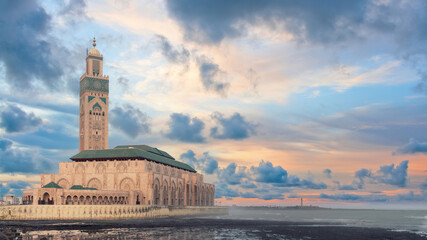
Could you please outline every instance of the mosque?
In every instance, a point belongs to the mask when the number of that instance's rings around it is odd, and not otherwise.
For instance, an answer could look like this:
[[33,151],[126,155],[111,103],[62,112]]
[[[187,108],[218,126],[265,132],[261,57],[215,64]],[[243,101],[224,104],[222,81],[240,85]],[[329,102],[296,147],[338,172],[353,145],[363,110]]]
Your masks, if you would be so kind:
[[175,159],[165,151],[145,145],[122,145],[108,150],[108,133],[109,76],[103,75],[103,56],[96,47],[96,42],[94,37],[93,47],[86,55],[86,70],[80,79],[79,126],[79,153],[71,157],[71,162],[59,162],[59,174],[42,174],[40,182],[42,187],[38,188],[25,190],[23,196],[24,203],[35,205],[119,205],[180,206],[214,206],[215,185],[204,183],[203,175],[198,173],[190,166]]

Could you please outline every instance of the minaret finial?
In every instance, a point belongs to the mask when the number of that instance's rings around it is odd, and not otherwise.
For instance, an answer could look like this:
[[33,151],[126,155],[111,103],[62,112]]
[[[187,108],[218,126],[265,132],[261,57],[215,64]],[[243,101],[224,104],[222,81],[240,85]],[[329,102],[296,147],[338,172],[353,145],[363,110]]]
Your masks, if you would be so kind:
[[94,36],[93,41],[93,46],[95,49],[96,44],[96,40]]

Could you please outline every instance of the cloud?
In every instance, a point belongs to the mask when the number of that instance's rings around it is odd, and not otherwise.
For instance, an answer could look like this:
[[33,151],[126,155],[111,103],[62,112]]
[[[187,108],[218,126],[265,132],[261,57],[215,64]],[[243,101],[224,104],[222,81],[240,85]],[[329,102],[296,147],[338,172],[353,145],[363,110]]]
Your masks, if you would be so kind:
[[327,189],[327,184],[320,182],[318,183],[314,182],[310,179],[301,179],[296,176],[288,176],[287,171],[280,166],[275,166],[270,162],[261,161],[258,166],[252,166],[250,169],[250,175],[256,182],[273,184],[273,186],[282,187],[297,187],[309,189]]
[[17,106],[12,104],[7,104],[1,109],[0,118],[0,127],[4,128],[7,133],[11,133],[28,131],[36,128],[42,124],[42,119],[38,117],[33,113],[27,113]]
[[200,56],[202,57],[198,57],[197,61],[199,69],[200,77],[202,83],[206,90],[214,92],[222,96],[227,96],[227,91],[229,87],[229,83],[224,81],[223,77],[225,73],[219,68],[219,65],[215,63],[210,59],[205,56]]
[[129,137],[134,138],[138,137],[140,135],[145,134],[150,132],[150,118],[144,113],[140,110],[128,104],[127,104],[122,107],[116,107],[110,111],[110,122],[112,126],[120,130],[124,133]]
[[226,168],[218,170],[218,178],[222,181],[226,182],[227,184],[234,185],[240,184],[243,178],[247,178],[246,169],[246,167],[238,167],[236,163],[230,163]]
[[188,150],[188,151],[180,155],[180,160],[181,160],[189,165],[194,168],[196,167],[196,164],[198,160],[195,158],[195,154],[192,150]]
[[4,187],[1,183],[0,185],[0,196],[3,196],[9,193],[9,189],[6,187]]
[[179,113],[174,113],[170,115],[169,127],[169,131],[164,135],[167,137],[174,140],[178,140],[184,142],[201,143],[205,142],[205,138],[201,134],[204,128],[205,124],[199,119],[197,117],[191,118],[187,115]]
[[303,179],[299,185],[300,186],[303,188],[310,189],[326,189],[327,187],[327,185],[325,183],[321,182],[317,183],[312,181],[313,180],[307,179]]
[[[368,38],[376,38],[383,36],[392,38],[401,48],[405,47],[409,49],[423,49],[425,38],[427,34],[425,27],[427,23],[426,5],[425,1],[400,1],[396,2],[382,1],[345,1],[335,0],[313,1],[280,1],[276,0],[260,1],[253,0],[221,1],[203,1],[203,5],[197,0],[186,0],[182,1],[166,0],[166,6],[170,16],[177,21],[184,31],[184,36],[186,40],[204,44],[219,44],[225,39],[230,39],[245,36],[254,27],[261,27],[277,33],[286,32],[299,42],[337,46],[339,43],[356,41],[361,42]],[[413,53],[422,53],[422,51],[413,51]]]
[[265,191],[246,192],[241,192],[237,189],[230,188],[226,183],[222,182],[216,184],[215,198],[219,198],[226,197],[228,201],[229,199],[230,201],[233,197],[252,198],[256,198],[264,200],[271,200],[276,199],[281,200],[285,199],[283,193],[279,192],[275,192],[274,190],[270,191],[269,190]]
[[119,86],[121,86],[124,91],[130,90],[129,89],[129,79],[123,76],[120,76],[117,80],[117,84],[118,82]]
[[18,181],[14,181],[8,182],[7,186],[8,188],[19,189],[25,189],[26,187],[30,187],[33,185],[30,183],[25,181],[19,180]]
[[219,184],[215,184],[215,198],[230,197],[238,197],[240,196],[240,192],[238,190],[229,188],[227,184],[223,183],[217,183]]
[[364,20],[366,5],[366,1],[358,1],[344,2],[337,0],[333,0],[317,2],[295,1],[242,1],[204,1],[203,4],[194,0],[178,1],[168,0],[166,2],[169,13],[181,26],[185,30],[185,39],[201,43],[216,44],[221,42],[224,38],[233,38],[245,35],[248,31],[249,26],[260,26],[276,31],[287,31],[293,34],[295,38],[307,41],[326,43],[327,42],[334,43],[358,37],[357,28]]
[[337,189],[340,190],[346,190],[344,191],[348,190],[353,191],[358,189],[356,188],[352,185],[341,185],[340,181],[333,181],[336,185],[337,183]]
[[423,194],[425,195],[419,194],[415,194],[414,191],[411,191],[406,194],[399,194],[397,195],[397,199],[401,201],[423,201],[427,200],[427,195]]
[[421,182],[420,188],[423,190],[427,190],[427,178],[422,184]]
[[375,194],[369,195],[347,194],[343,194],[339,193],[335,194],[325,194],[321,193],[318,198],[335,200],[346,201],[356,201],[375,202],[385,202],[389,201],[394,198],[384,195],[379,195]]
[[[214,63],[212,59],[204,55],[194,54],[194,58],[196,62],[199,72],[199,76],[204,88],[208,91],[212,91],[222,96],[226,96],[229,87],[229,83],[225,82],[224,75],[225,77],[225,72],[221,70],[218,64]],[[160,35],[156,35],[156,39],[159,45],[162,54],[170,63],[177,64],[182,64],[188,66],[191,56],[190,51],[182,45],[178,46],[173,46],[166,37]]]
[[284,200],[284,198],[283,194],[279,193],[269,193],[265,194],[262,194],[259,198],[263,200],[274,200],[272,199]]
[[6,139],[0,139],[0,150],[5,151],[10,148],[11,145],[12,147],[12,142]]
[[0,184],[0,195],[11,194],[12,194],[16,197],[18,197],[22,196],[23,192],[22,190],[27,188],[28,187],[32,187],[32,184],[28,182],[20,180],[16,181],[12,181],[7,183],[6,186],[2,187],[4,186]]
[[216,112],[212,114],[212,118],[220,125],[210,129],[210,135],[215,138],[220,139],[228,139],[241,140],[249,137],[251,134],[255,134],[256,125],[249,122],[245,121],[244,117],[237,112],[228,118],[225,118],[220,112]]
[[0,138],[0,172],[5,173],[42,173],[47,172],[53,170],[53,164],[49,161],[39,155],[37,151],[33,150],[22,150],[13,147],[13,143],[9,140]]
[[240,184],[240,188],[241,187],[245,189],[252,189],[257,188],[257,185],[250,181],[246,179],[247,180],[243,180]]
[[212,174],[216,171],[218,170],[218,163],[214,158],[210,156],[208,152],[203,153],[202,157],[198,159],[195,157],[195,153],[191,150],[189,150],[185,153],[181,154],[180,159],[181,160],[194,168],[198,169],[202,171],[207,174]]
[[426,93],[427,95],[427,74],[423,74],[423,76],[419,83],[414,87],[414,90],[417,92]]
[[356,171],[354,176],[359,179],[358,188],[361,189],[364,187],[364,183],[365,183],[364,179],[370,177],[372,174],[370,170],[363,168],[357,171]]
[[342,200],[359,200],[360,198],[360,196],[355,194],[338,194],[330,195],[321,193],[319,197],[325,199]]
[[339,185],[338,188],[338,190],[351,190],[349,191],[353,190],[357,190],[354,186],[350,185]]
[[427,142],[419,142],[415,139],[411,138],[408,143],[398,149],[397,150],[397,151],[393,153],[394,155],[398,153],[401,154],[412,154],[423,153],[427,155]]
[[401,187],[405,187],[406,186],[407,178],[408,160],[405,160],[395,167],[395,165],[393,164],[381,166],[379,171],[377,173],[379,174],[375,177],[378,181],[386,184],[393,185]]
[[258,167],[251,167],[250,169],[253,174],[255,181],[265,183],[286,183],[287,181],[287,177],[288,175],[286,170],[285,170],[280,166],[276,166],[274,167],[272,163],[268,161],[266,163],[263,159],[259,164]]
[[240,194],[240,197],[245,198],[258,198],[260,197],[256,194],[252,192],[244,192]]
[[331,173],[333,172],[329,169],[324,169],[323,172],[327,178],[331,178]]
[[265,33],[270,33],[274,36],[283,35],[297,43],[315,46],[324,46],[336,48],[351,45],[371,51],[370,46],[378,43],[377,39],[383,39],[383,47],[381,51],[385,51],[411,64],[420,76],[421,80],[415,88],[419,91],[427,93],[427,85],[425,65],[427,61],[426,47],[427,27],[426,1],[370,1],[366,0],[356,1],[327,0],[321,1],[283,1],[275,0],[259,1],[253,0],[221,1],[206,1],[186,0],[182,1],[166,0],[166,7],[169,14],[181,27],[184,31],[184,37],[187,41],[191,41],[201,44],[212,44],[219,45],[224,41],[247,36],[252,41],[253,35],[257,33],[259,39],[265,38]]
[[362,198],[358,195],[354,194],[332,194],[332,195],[320,193],[319,198],[325,199],[340,200],[346,200],[344,201],[351,200],[359,200]]
[[359,180],[357,184],[359,189],[363,188],[365,183],[365,179],[369,179],[374,183],[382,183],[395,186],[402,187],[406,187],[407,178],[408,160],[405,160],[395,167],[395,165],[393,164],[381,166],[379,170],[375,173],[373,173],[369,170],[364,168],[359,170],[355,172],[355,177]]
[[59,13],[60,15],[66,19],[68,23],[73,24],[83,19],[88,19],[89,17],[87,16],[85,8],[86,8],[86,4],[85,0],[69,0],[67,4],[63,6]]
[[6,72],[6,77],[11,85],[21,89],[32,87],[34,78],[45,84],[45,86],[52,87],[56,85],[58,78],[62,76],[63,71],[60,65],[61,61],[57,61],[53,53],[54,45],[45,40],[51,25],[51,16],[39,5],[37,1],[25,0],[23,1],[0,2],[0,22],[5,23],[0,25],[0,60],[4,65]]
[[187,64],[190,58],[190,52],[184,46],[176,47],[173,46],[166,37],[159,35],[157,35],[157,40],[159,44],[162,54],[169,62],[176,64]]

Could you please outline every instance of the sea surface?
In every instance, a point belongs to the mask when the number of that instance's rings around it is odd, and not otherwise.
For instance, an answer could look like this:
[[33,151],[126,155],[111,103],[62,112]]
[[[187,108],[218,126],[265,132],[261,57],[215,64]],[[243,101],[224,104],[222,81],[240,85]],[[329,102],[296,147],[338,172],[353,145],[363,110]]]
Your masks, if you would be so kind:
[[427,210],[358,210],[336,209],[289,209],[267,208],[230,208],[229,215],[213,216],[205,216],[175,217],[152,219],[97,221],[4,221],[0,222],[0,238],[21,239],[151,239],[155,240],[172,239],[289,239],[427,239]]

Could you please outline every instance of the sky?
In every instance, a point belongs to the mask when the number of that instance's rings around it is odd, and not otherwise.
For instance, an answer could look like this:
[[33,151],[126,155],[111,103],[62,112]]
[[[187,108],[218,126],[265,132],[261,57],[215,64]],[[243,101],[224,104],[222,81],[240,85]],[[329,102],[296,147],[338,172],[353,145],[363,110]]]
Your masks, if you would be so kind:
[[110,79],[110,106],[109,148],[126,144],[146,144],[167,151],[178,160],[188,163],[205,176],[205,181],[216,185],[216,203],[222,205],[296,205],[302,197],[306,204],[328,207],[355,208],[427,208],[427,27],[427,2],[422,0],[322,1],[237,0],[233,1],[177,0],[36,1],[0,1],[0,193],[22,195],[22,189],[40,186],[40,173],[57,173],[59,164],[78,152],[78,115],[79,79],[85,70],[85,56],[95,35],[98,48],[104,57],[104,72]]

